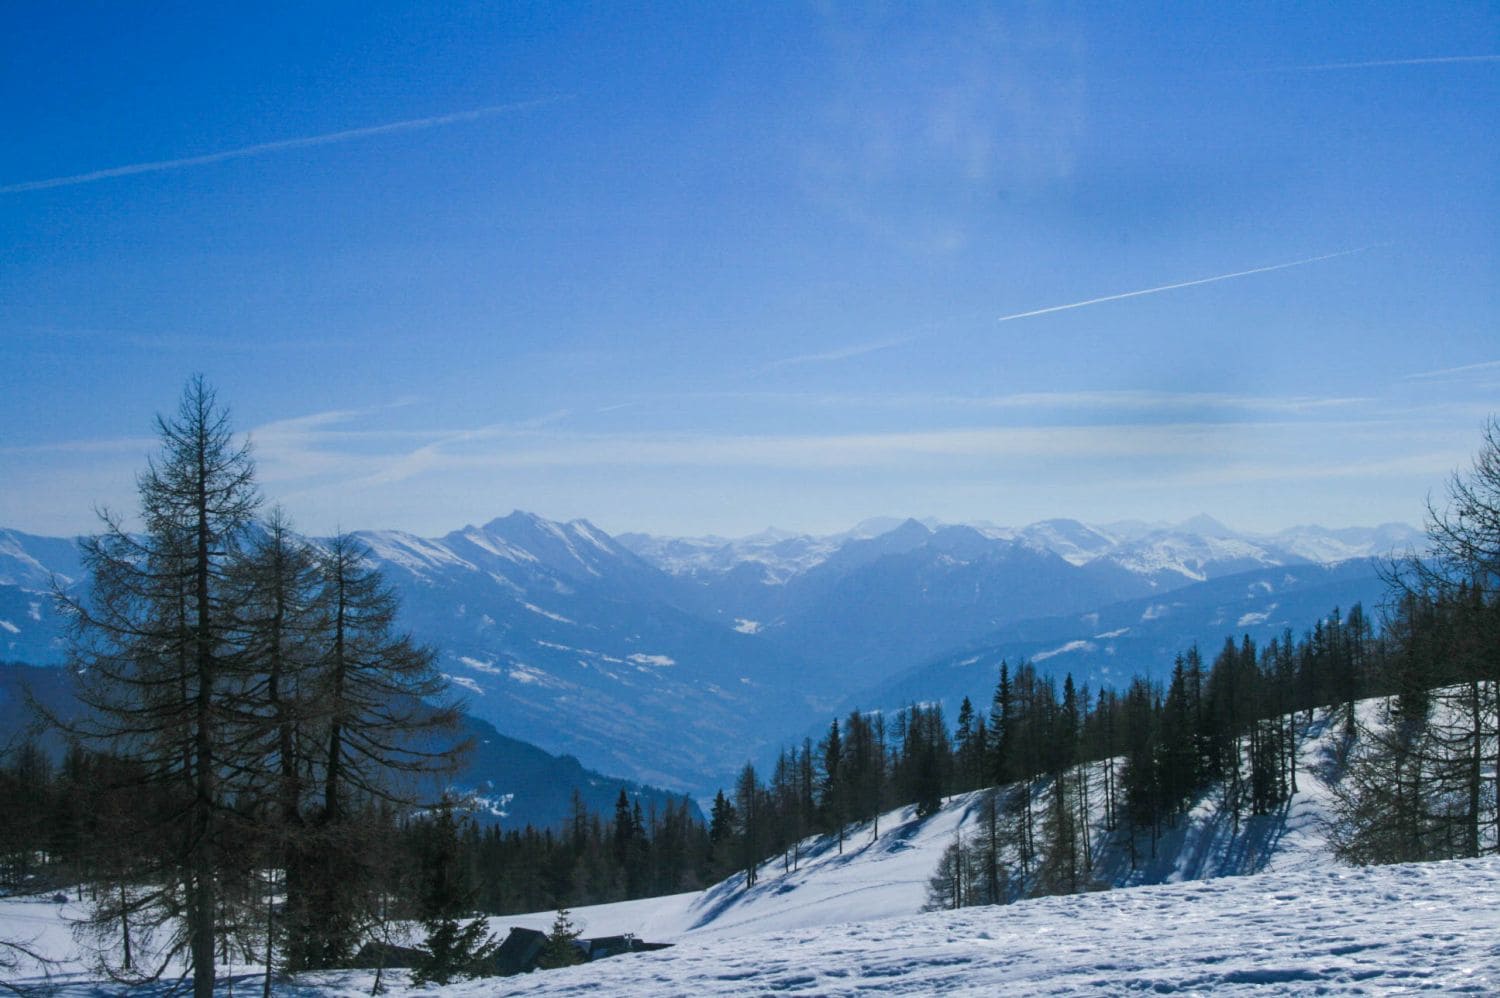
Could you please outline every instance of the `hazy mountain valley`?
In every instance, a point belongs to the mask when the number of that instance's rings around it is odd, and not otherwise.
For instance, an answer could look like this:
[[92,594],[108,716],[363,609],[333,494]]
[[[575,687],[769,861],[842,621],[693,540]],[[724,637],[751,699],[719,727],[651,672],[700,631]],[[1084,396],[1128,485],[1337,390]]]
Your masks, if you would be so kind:
[[[577,759],[593,770],[702,797],[727,784],[747,757],[765,762],[777,747],[854,708],[891,709],[938,697],[953,716],[963,696],[984,697],[1001,660],[1029,660],[1096,686],[1138,673],[1162,677],[1174,654],[1194,643],[1212,652],[1227,634],[1265,641],[1289,628],[1298,633],[1333,608],[1381,602],[1381,562],[1420,543],[1420,532],[1402,525],[1332,531],[1306,526],[1270,538],[1239,535],[1204,516],[1176,526],[1131,524],[1096,529],[1071,521],[1048,521],[1021,529],[871,520],[842,535],[811,537],[772,532],[739,540],[612,537],[585,521],[562,523],[519,512],[431,539],[390,531],[356,531],[371,560],[401,595],[401,625],[438,650],[442,667],[466,698],[469,712],[507,735]],[[48,586],[79,583],[78,551],[72,541],[0,530],[0,658],[58,665],[65,647]]]

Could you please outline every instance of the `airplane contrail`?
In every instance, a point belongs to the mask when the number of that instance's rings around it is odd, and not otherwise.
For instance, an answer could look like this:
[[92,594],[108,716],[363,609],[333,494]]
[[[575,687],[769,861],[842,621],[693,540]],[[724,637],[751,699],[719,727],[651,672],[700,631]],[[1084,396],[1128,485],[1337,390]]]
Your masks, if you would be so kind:
[[1109,295],[1076,302],[1017,313],[1000,317],[995,321],[1004,322],[1026,318],[1118,300],[1211,283],[1252,275],[1282,270],[1363,252],[1379,244],[1367,246],[1236,272],[1218,275],[1161,286]]
[[1492,370],[1500,367],[1500,361],[1487,361],[1484,362],[1411,374],[1404,376],[1403,380],[1432,379],[1454,375],[1471,373],[1483,370]]
[[393,133],[425,129],[460,123],[553,103],[568,98],[555,97],[483,107],[471,110],[417,119],[411,119],[317,135],[276,141],[194,156],[124,165],[73,175],[23,182],[0,186],[0,194],[9,194],[71,186],[131,175],[171,170],[307,147],[316,146]]
[[1500,60],[1500,54],[1480,54],[1476,55],[1426,57],[1399,59],[1375,60],[1301,65],[1278,67],[1268,71],[1275,72],[1311,72],[1409,66],[1495,62]]

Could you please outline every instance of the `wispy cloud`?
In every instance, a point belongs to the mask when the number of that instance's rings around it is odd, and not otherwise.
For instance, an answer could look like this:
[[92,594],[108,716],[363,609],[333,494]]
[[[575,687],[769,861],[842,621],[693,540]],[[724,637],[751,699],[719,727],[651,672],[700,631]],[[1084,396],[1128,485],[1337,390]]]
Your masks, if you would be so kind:
[[355,409],[325,411],[263,424],[250,432],[264,480],[271,482],[337,476],[359,487],[403,481],[424,472],[445,467],[450,449],[509,438],[528,439],[572,415],[571,410],[563,409],[518,421],[455,429],[347,429],[346,424],[383,412],[415,404],[415,398],[404,398],[388,404]]
[[86,440],[71,440],[49,443],[13,446],[0,446],[0,455],[99,454],[137,454],[150,452],[160,442],[153,438],[123,437]]
[[1449,368],[1416,373],[1406,375],[1402,380],[1422,380],[1439,379],[1472,373],[1485,372],[1500,370],[1500,360],[1496,360]]
[[1236,485],[1275,481],[1318,481],[1322,480],[1397,477],[1419,477],[1440,478],[1467,458],[1462,451],[1445,450],[1338,463],[1310,462],[1301,464],[1280,462],[1213,464],[1163,478],[1141,479],[1141,486],[1158,488],[1162,486],[1193,487]]
[[390,134],[422,130],[474,121],[558,102],[568,97],[553,97],[489,106],[441,115],[405,120],[311,136],[275,141],[199,155],[124,165],[78,174],[23,182],[0,186],[0,194],[12,194],[71,186],[134,175],[172,170],[270,154],[294,149],[320,146]]
[[1316,72],[1395,67],[1500,62],[1500,54],[1476,54],[1472,55],[1442,56],[1342,62],[1272,67],[1261,72]]
[[763,370],[770,370],[809,364],[841,361],[900,346],[912,342],[909,336],[853,345],[822,352],[799,355],[775,360],[764,365]]
[[1001,316],[995,321],[1004,322],[1027,318],[1114,301],[1229,280],[1254,275],[1283,270],[1364,252],[1379,244],[1367,246],[1255,268],[1149,288],[1125,292]]
[[1038,391],[995,395],[968,395],[938,392],[842,393],[751,391],[691,393],[693,398],[760,402],[770,405],[880,409],[1057,411],[1062,410],[1092,411],[1102,413],[1174,413],[1189,410],[1212,410],[1295,414],[1347,409],[1376,402],[1374,397],[1297,395],[1284,396],[1221,392],[1188,392],[1133,390]]
[[1179,392],[1139,390],[1094,391],[1021,393],[976,398],[970,403],[979,407],[1021,409],[1051,409],[1055,408],[1151,411],[1177,411],[1191,409],[1227,409],[1282,413],[1292,413],[1348,407],[1373,401],[1362,397],[1271,396],[1205,392]]
[[303,438],[316,431],[346,423],[392,409],[405,407],[414,404],[415,399],[401,399],[391,403],[351,409],[325,411],[273,421],[254,428],[249,432],[252,438],[258,440],[268,439]]

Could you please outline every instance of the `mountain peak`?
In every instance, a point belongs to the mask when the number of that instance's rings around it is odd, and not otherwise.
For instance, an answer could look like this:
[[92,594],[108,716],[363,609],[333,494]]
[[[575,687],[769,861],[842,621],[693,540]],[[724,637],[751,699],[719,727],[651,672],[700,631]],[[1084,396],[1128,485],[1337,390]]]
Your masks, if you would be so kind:
[[891,530],[881,536],[905,539],[912,538],[923,538],[930,537],[934,531],[921,521],[914,518],[908,518]]
[[1234,538],[1237,533],[1207,514],[1199,514],[1177,525],[1175,529],[1217,539]]
[[535,526],[549,522],[536,514],[515,508],[511,513],[493,519],[483,525],[480,529],[487,532],[503,530],[507,527],[528,526]]

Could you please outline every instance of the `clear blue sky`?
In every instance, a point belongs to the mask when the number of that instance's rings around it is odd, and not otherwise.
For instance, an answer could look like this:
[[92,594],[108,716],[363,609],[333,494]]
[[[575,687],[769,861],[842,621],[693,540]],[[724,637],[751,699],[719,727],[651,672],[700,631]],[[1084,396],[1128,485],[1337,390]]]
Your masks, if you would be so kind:
[[255,443],[264,491],[309,531],[384,526],[434,534],[521,508],[619,530],[744,533],[769,524],[826,531],[878,513],[1017,523],[1046,517],[1179,519],[1203,510],[1244,529],[1420,519],[1424,497],[1470,457],[1500,392],[1500,5],[1490,4],[890,4],[459,4],[79,5],[58,2],[11,8],[0,49],[0,524],[47,534],[91,530],[96,502],[130,510],[155,412],[169,410],[190,374],[205,374]]

